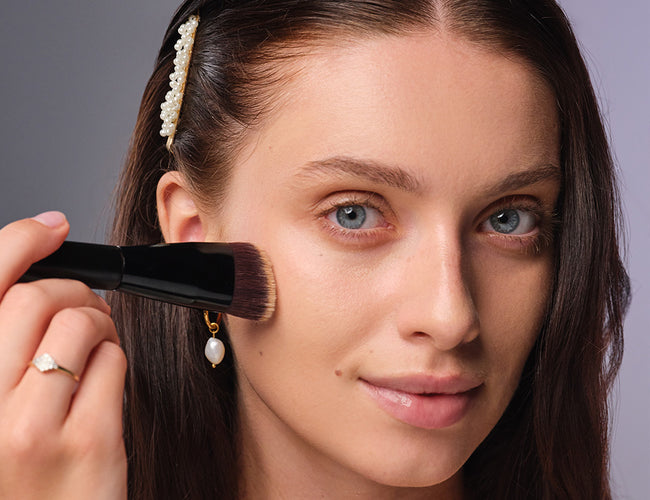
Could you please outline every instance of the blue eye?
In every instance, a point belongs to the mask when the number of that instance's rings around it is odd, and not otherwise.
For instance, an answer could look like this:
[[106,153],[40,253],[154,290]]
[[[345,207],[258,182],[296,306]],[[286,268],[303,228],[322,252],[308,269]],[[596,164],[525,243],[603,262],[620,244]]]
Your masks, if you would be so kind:
[[358,229],[362,227],[367,217],[366,209],[360,205],[352,205],[338,208],[335,213],[337,222],[343,227],[347,229]]
[[367,205],[358,204],[353,202],[348,204],[342,204],[332,209],[327,215],[327,219],[336,225],[346,230],[366,230],[381,227],[383,223],[383,218],[381,212],[377,209]]
[[516,210],[512,209],[508,209],[497,212],[489,218],[491,226],[498,232],[509,234],[516,230],[520,223],[520,217]]
[[511,235],[519,235],[526,234],[534,230],[537,224],[537,220],[534,214],[528,211],[509,208],[500,210],[491,215],[484,223],[484,230],[490,231],[494,231],[498,233]]

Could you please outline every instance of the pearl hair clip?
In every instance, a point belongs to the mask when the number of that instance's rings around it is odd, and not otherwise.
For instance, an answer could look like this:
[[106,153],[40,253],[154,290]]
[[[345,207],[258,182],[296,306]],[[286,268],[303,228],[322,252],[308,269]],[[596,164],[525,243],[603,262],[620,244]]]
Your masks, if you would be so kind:
[[170,75],[170,84],[171,90],[166,93],[165,101],[161,105],[161,112],[160,117],[163,122],[160,135],[168,138],[166,145],[167,149],[171,151],[171,149],[181,108],[185,87],[186,80],[194,42],[195,33],[198,25],[199,19],[198,15],[192,15],[178,28],[178,32],[181,36],[174,46],[176,52],[176,56],[174,60],[174,70]]

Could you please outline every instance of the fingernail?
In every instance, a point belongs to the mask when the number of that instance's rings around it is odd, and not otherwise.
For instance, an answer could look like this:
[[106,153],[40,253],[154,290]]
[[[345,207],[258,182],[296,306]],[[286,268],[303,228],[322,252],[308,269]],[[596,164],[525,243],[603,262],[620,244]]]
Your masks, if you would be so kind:
[[32,218],[32,219],[37,221],[51,228],[55,228],[65,224],[66,218],[64,214],[58,211],[49,211],[40,214]]

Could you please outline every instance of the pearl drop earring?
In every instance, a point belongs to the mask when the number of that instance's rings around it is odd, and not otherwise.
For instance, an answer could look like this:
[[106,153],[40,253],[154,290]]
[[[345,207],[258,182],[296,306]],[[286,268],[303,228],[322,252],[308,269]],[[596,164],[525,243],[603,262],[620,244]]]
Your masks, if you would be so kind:
[[216,333],[218,333],[220,328],[219,324],[221,320],[221,313],[218,313],[216,321],[212,322],[209,316],[209,311],[204,310],[204,320],[212,336],[207,341],[204,352],[207,359],[212,364],[212,368],[216,368],[216,365],[220,364],[224,357],[225,353],[225,347],[222,341],[216,338]]

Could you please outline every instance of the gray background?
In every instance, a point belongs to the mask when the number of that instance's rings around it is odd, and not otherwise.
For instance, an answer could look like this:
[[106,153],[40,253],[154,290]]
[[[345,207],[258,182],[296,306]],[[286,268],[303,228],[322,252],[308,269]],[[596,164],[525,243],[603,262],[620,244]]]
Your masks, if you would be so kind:
[[[0,225],[50,209],[64,210],[72,224],[71,239],[102,242],[110,212],[110,199],[135,120],[141,95],[165,29],[178,0],[113,0],[105,3],[76,0],[1,0],[0,56],[1,78],[0,106],[4,113],[0,122]],[[560,0],[569,15],[586,54],[607,122],[622,176],[627,228],[627,255],[634,296],[626,327],[626,352],[616,394],[613,399],[615,428],[612,464],[616,499],[648,499],[650,484],[650,378],[647,371],[650,358],[649,312],[650,300],[650,222],[649,182],[650,136],[650,38],[648,34],[649,0]]]

